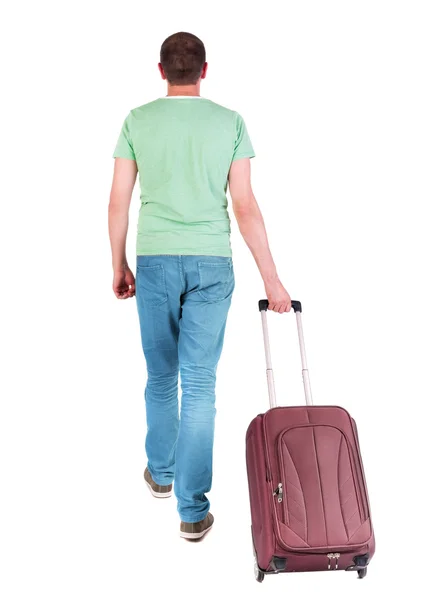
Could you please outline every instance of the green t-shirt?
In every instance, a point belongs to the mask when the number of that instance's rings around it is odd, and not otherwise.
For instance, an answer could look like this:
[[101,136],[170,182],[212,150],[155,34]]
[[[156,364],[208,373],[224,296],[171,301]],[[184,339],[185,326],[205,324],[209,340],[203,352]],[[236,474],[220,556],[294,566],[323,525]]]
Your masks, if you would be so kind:
[[167,254],[231,256],[229,219],[226,192],[229,169],[233,160],[254,157],[254,152],[243,120],[239,114],[201,97],[172,96],[159,99],[132,110],[125,121],[113,156],[136,161],[139,173],[141,196],[141,205],[138,223],[137,255]]

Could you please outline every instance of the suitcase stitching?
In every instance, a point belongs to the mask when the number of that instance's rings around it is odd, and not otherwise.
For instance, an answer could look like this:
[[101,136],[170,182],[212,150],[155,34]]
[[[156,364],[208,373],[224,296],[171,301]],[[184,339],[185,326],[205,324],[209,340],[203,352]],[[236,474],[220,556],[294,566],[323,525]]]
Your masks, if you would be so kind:
[[[339,490],[342,490],[344,486],[352,477],[352,475],[350,475],[344,482],[340,487]],[[339,446],[338,459],[338,467],[339,465],[339,458],[340,452],[340,448]],[[341,440],[340,447],[342,442],[342,438],[341,436]]]
[[[346,524],[348,524],[352,518],[358,514],[359,512],[359,507],[348,519],[346,522]],[[355,530],[355,534],[358,528],[364,523],[360,523],[362,524]],[[347,539],[349,539],[353,536],[349,536],[351,537]],[[354,535],[353,533],[352,535]]]
[[315,455],[317,467],[319,485],[323,511],[324,523],[325,532],[326,538],[326,546],[329,546],[328,541],[327,531],[326,516],[325,504],[324,499],[320,474],[319,462],[315,438],[315,428],[313,425],[311,428],[312,432],[312,436]]
[[[284,478],[284,485],[287,486],[290,484],[294,487],[301,492],[304,505],[302,506],[297,503],[297,501],[290,496],[290,497],[299,507],[303,509],[304,515],[304,521],[297,519],[293,512],[289,510],[288,501],[288,494],[286,494],[287,506],[288,512],[290,512],[294,519],[304,525],[305,535],[304,541],[308,543],[308,523],[306,507],[304,494],[302,488],[299,488],[285,477]],[[297,478],[300,482],[299,472],[298,474],[297,468],[292,458],[288,447],[285,442],[282,441],[282,445],[283,445],[287,452],[292,465],[296,473]]]
[[[367,518],[366,521],[365,521],[359,525],[359,526],[348,539],[348,541],[350,541],[356,533],[365,523],[369,521],[369,518]],[[373,536],[373,531],[372,534]]]
[[[341,504],[341,491],[344,486],[352,477],[351,474],[348,479],[339,487],[339,482],[340,460],[340,455],[343,438],[340,434],[340,441],[338,450],[337,467],[338,492],[340,508],[341,515],[345,533],[345,537],[348,541],[348,533],[346,525],[343,507],[346,501]],[[353,491],[348,498],[349,499],[353,496]]]

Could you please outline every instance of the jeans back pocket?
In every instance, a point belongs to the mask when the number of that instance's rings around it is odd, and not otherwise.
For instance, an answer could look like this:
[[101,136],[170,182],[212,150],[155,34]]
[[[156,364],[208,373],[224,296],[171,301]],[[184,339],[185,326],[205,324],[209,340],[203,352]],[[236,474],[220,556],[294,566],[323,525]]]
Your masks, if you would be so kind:
[[198,292],[205,301],[217,302],[226,299],[231,296],[234,289],[234,280],[232,260],[221,262],[198,262],[198,268],[200,288]]
[[137,268],[136,289],[136,293],[141,299],[144,305],[153,307],[158,306],[167,301],[167,292],[163,265],[158,265],[142,266],[138,265]]

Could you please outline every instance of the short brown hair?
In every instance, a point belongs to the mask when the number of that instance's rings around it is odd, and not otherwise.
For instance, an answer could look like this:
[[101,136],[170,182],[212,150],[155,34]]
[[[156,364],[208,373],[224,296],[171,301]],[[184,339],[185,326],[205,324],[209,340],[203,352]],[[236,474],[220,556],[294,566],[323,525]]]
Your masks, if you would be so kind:
[[200,77],[206,60],[206,54],[203,42],[193,34],[184,32],[178,32],[168,37],[162,44],[160,54],[160,61],[167,79],[171,85],[186,85],[195,84]]

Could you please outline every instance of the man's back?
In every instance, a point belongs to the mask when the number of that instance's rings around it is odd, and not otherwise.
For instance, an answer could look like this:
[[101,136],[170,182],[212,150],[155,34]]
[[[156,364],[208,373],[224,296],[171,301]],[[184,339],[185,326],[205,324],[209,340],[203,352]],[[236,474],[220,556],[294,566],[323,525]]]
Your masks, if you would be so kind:
[[[147,424],[146,444],[147,464],[143,477],[156,499],[172,496],[174,479],[180,519],[180,537],[199,540],[212,528],[214,520],[206,494],[211,488],[215,406],[216,371],[223,345],[226,322],[234,287],[234,277],[229,238],[230,228],[225,188],[229,185],[234,212],[242,234],[255,259],[263,279],[270,308],[278,312],[290,311],[291,299],[279,280],[269,247],[262,216],[251,188],[249,160],[254,154],[243,120],[238,114],[200,97],[200,84],[207,72],[205,48],[201,40],[190,33],[178,32],[165,40],[161,47],[159,69],[162,78],[168,81],[168,96],[132,110],[125,121],[114,155],[116,159],[109,208],[109,225],[114,273],[113,290],[119,299],[136,297],[148,377],[145,392]],[[138,171],[140,177],[141,205],[138,229],[136,281],[125,257],[129,207]],[[179,375],[182,389],[180,411],[178,394]]]
[[137,255],[159,254],[214,255],[230,256],[230,226],[227,208],[226,190],[229,170],[234,159],[254,157],[254,153],[242,118],[236,113],[200,96],[169,96],[151,102],[131,111],[125,122],[114,154],[115,158],[125,158],[136,160],[140,177],[141,205],[138,227]]

